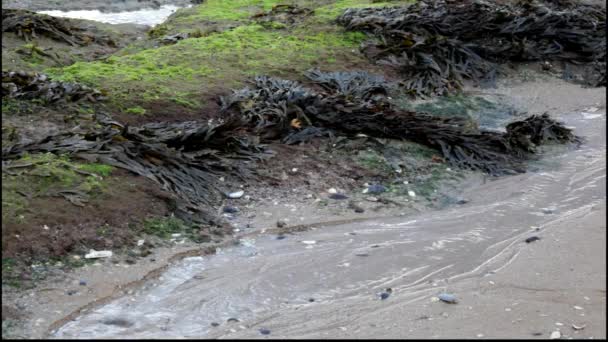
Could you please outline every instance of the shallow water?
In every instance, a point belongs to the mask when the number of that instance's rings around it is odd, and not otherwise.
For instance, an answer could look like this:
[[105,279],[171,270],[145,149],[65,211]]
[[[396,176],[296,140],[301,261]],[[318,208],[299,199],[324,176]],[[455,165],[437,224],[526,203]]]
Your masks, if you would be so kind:
[[40,11],[39,13],[45,14],[58,17],[93,20],[111,24],[122,24],[127,23],[153,26],[163,22],[180,7],[172,5],[163,5],[158,9],[143,9],[135,11],[129,11],[113,13],[104,13],[97,10],[59,11],[61,10]]
[[[494,180],[463,191],[463,197],[471,199],[469,203],[439,211],[432,211],[406,217],[368,221],[320,228],[288,236],[278,241],[274,235],[261,234],[211,256],[187,258],[173,266],[160,278],[147,284],[136,292],[93,310],[61,327],[53,336],[59,338],[166,338],[221,337],[225,328],[257,331],[259,324],[278,316],[294,318],[278,333],[288,336],[301,336],[345,320],[351,320],[369,313],[359,308],[372,301],[379,301],[378,293],[389,286],[408,302],[427,298],[448,287],[450,282],[459,279],[484,275],[501,269],[517,256],[518,249],[513,247],[553,222],[586,210],[606,199],[605,112],[601,111],[566,113],[560,118],[588,140],[580,149],[555,149],[538,166],[538,171]],[[297,309],[314,307],[314,312],[305,314]],[[228,318],[237,318],[241,322],[227,323]],[[211,322],[221,323],[221,327],[213,328]]]

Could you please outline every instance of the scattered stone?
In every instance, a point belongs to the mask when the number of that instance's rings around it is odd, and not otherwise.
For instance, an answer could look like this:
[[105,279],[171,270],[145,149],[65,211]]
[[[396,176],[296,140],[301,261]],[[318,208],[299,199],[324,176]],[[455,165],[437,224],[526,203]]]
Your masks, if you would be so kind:
[[535,332],[531,334],[534,336],[541,336],[542,334],[542,332]]
[[438,296],[439,300],[450,304],[454,304],[457,303],[457,299],[456,298],[453,294],[443,293]]
[[328,191],[329,194],[335,194],[339,192],[334,188],[330,188]]
[[142,246],[145,242],[146,241],[142,239],[137,241],[137,246]]
[[330,199],[341,200],[349,198],[345,195],[340,193],[333,193],[329,195],[329,196]]
[[229,213],[231,214],[239,212],[239,209],[237,207],[229,206],[224,206],[223,208],[223,212],[225,213]]
[[409,189],[408,194],[409,196],[413,198],[417,196],[416,195],[414,191],[410,190]]
[[356,256],[363,257],[367,257],[370,255],[366,253],[358,253],[356,254],[354,255]]
[[305,240],[301,242],[304,244],[311,245],[313,244],[316,244],[316,241],[314,240]]
[[469,202],[469,200],[462,198],[461,199],[460,197],[456,199],[456,204],[460,204],[459,205],[465,204]]
[[367,193],[374,194],[379,194],[387,191],[387,188],[382,185],[378,184],[374,184],[367,187]]
[[87,286],[87,282],[83,280],[80,280],[79,283],[80,286]]
[[287,223],[283,220],[278,220],[276,224],[278,228],[282,228],[287,226]]
[[585,329],[586,325],[582,324],[584,325],[579,326],[575,324],[572,324],[572,327],[573,329],[578,331],[581,330]]
[[128,264],[132,264],[131,265],[136,263],[136,260],[133,258],[130,257],[128,258],[124,261]]
[[383,300],[387,299],[390,295],[390,293],[386,292],[382,292],[380,295],[380,299]]
[[79,291],[75,290],[69,290],[65,293],[70,296],[71,296],[77,293]]
[[275,238],[278,240],[281,240],[286,238],[286,236],[284,235],[279,235]]
[[211,326],[216,327],[220,325],[220,324],[216,322],[212,322],[211,325]]
[[577,306],[572,307],[576,310],[584,310],[582,307],[578,306]]
[[555,325],[558,326],[563,326],[563,323],[560,322],[556,322]]
[[527,243],[530,243],[541,239],[537,236],[533,236],[528,238],[524,241]]
[[542,212],[545,214],[552,214],[554,213],[556,209],[554,208],[542,208]]
[[371,197],[367,197],[366,200],[372,202],[378,202],[378,198],[377,197],[369,196]]
[[101,258],[112,257],[112,251],[105,250],[101,251],[96,251],[92,249],[91,249],[89,253],[85,255],[86,260],[87,259],[96,258]]
[[244,191],[240,190],[242,191],[238,191],[227,194],[227,197],[232,199],[236,199],[240,198],[244,195]]
[[291,172],[293,173],[297,173],[298,172],[298,168],[292,168]]
[[550,339],[560,339],[561,337],[561,332],[559,331],[553,331],[550,336]]
[[260,327],[259,332],[263,335],[268,335],[272,332],[269,329],[261,328]]
[[313,302],[316,300],[314,298],[310,298],[309,297],[308,302]]
[[179,233],[175,233],[170,235],[172,236],[170,237],[176,238],[181,237],[181,234]]
[[228,320],[227,318],[227,322],[231,323],[232,322],[241,322],[236,318],[229,318]]
[[123,318],[109,318],[103,320],[102,323],[106,325],[114,325],[122,327],[129,327],[133,325],[133,322]]

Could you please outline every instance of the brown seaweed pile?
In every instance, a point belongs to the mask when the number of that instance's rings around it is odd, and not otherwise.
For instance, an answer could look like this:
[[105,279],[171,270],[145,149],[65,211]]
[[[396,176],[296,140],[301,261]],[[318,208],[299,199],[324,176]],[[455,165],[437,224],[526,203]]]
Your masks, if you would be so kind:
[[305,131],[317,133],[322,129],[354,135],[362,133],[374,137],[411,140],[439,150],[450,164],[460,167],[482,170],[492,175],[499,175],[525,171],[527,160],[533,157],[537,146],[547,142],[580,142],[569,129],[551,119],[548,115],[534,115],[522,121],[513,122],[506,127],[506,132],[477,130],[472,132],[468,120],[461,117],[444,117],[418,112],[395,110],[386,97],[387,90],[381,78],[364,72],[343,72],[325,73],[313,69],[306,74],[312,81],[322,86],[327,92],[316,92],[293,81],[264,77],[256,77],[253,89],[248,87],[234,92],[231,96],[222,99],[222,109],[229,115],[241,115],[248,124],[251,131],[265,139],[282,139],[285,143],[297,135],[301,142]]
[[375,37],[361,48],[370,59],[397,68],[402,76],[404,87],[414,96],[442,95],[460,89],[465,78],[478,82],[492,82],[498,73],[497,64],[508,62],[539,61],[556,61],[585,66],[584,81],[589,86],[606,86],[606,14],[602,7],[563,0],[524,0],[503,4],[483,0],[439,1],[422,0],[405,7],[347,9],[336,21],[350,30],[364,31]]
[[522,121],[513,122],[506,127],[506,132],[471,130],[469,121],[461,117],[440,117],[425,113],[395,110],[387,98],[387,87],[382,77],[362,72],[339,72],[325,73],[318,70],[311,70],[305,75],[323,90],[319,91],[302,86],[298,82],[262,76],[256,77],[252,87],[247,87],[221,99],[221,120],[151,123],[136,127],[125,126],[99,114],[97,118],[99,125],[87,128],[78,127],[33,141],[22,141],[2,148],[3,164],[27,153],[44,153],[67,154],[73,157],[103,163],[124,169],[154,181],[163,189],[174,195],[173,211],[186,221],[215,225],[222,223],[210,210],[226,192],[219,180],[221,176],[232,175],[246,181],[254,178],[255,163],[270,154],[260,143],[280,140],[285,143],[301,143],[315,138],[339,134],[352,136],[362,133],[373,137],[411,140],[431,147],[442,153],[448,163],[459,167],[477,169],[496,175],[525,171],[527,160],[533,157],[537,146],[547,142],[577,142],[578,138],[567,128],[551,119],[548,115],[534,115]]
[[82,99],[86,99],[92,102],[96,102],[105,99],[101,92],[82,84],[65,82],[51,81],[47,75],[36,73],[30,73],[22,71],[16,72],[2,71],[2,97],[16,98],[21,99],[41,99],[47,103],[51,103],[63,100],[72,101],[74,102]]
[[2,9],[2,32],[13,32],[18,36],[27,41],[43,36],[75,46],[81,46],[88,45],[94,42],[112,47],[116,47],[116,43],[111,39],[107,37],[97,37],[93,35],[87,34],[81,28],[71,25],[68,20],[51,16],[36,13],[31,11],[18,9]]

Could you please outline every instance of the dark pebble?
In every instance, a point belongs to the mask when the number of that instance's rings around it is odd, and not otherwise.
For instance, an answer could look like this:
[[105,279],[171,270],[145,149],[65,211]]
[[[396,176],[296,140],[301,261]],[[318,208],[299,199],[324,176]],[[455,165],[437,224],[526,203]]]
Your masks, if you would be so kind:
[[287,223],[285,221],[281,220],[278,220],[276,224],[278,228],[282,228],[287,226]]
[[336,194],[330,194],[329,197],[330,199],[341,200],[349,198],[346,195],[338,193],[334,193]]
[[540,238],[536,236],[533,236],[528,238],[524,241],[527,243],[530,243],[535,241],[540,240]]
[[211,325],[211,326],[216,327],[220,325],[220,324],[216,322],[212,322]]
[[392,288],[388,288],[384,291],[390,294],[390,292],[391,294],[393,290],[392,289]]
[[132,258],[128,258],[124,261],[128,264],[135,264],[136,262],[136,260]]
[[387,188],[383,186],[378,184],[373,184],[375,185],[370,185],[368,188],[368,193],[371,194],[379,194],[387,191]]
[[469,201],[465,199],[461,198],[457,199],[456,203],[460,205],[468,203]]
[[390,293],[386,292],[382,292],[380,295],[381,300],[383,300],[387,299],[390,295]]
[[370,255],[366,253],[358,253],[360,254],[355,254],[355,256],[364,257],[366,257]]
[[236,318],[230,318],[226,320],[228,321],[226,322],[241,322]]
[[283,235],[279,235],[275,238],[278,240],[281,240],[286,238],[287,237]]
[[544,335],[540,332],[535,332],[531,334],[534,336],[539,336]]
[[313,298],[309,298],[308,300],[309,302],[313,302],[316,300]]
[[259,332],[263,335],[268,335],[272,332],[268,329],[262,328],[258,330],[260,331]]
[[235,213],[239,212],[239,209],[235,207],[231,206],[226,206],[224,207],[223,208],[223,212],[226,213]]
[[69,290],[65,293],[70,296],[75,294],[78,292],[75,290]]
[[360,207],[357,207],[353,210],[357,213],[363,213],[364,211],[364,209]]
[[82,286],[87,286],[87,282],[83,280],[80,280],[79,285]]

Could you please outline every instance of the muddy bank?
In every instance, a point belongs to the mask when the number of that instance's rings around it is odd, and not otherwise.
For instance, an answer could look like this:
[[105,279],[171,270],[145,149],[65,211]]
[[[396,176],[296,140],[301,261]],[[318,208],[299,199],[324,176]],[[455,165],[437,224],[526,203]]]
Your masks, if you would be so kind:
[[3,8],[18,9],[26,9],[34,11],[44,11],[55,10],[66,11],[89,10],[98,10],[104,13],[131,11],[148,8],[153,9],[158,9],[164,5],[173,5],[182,7],[193,4],[192,0],[138,0],[116,1],[107,1],[103,2],[87,0],[69,1],[28,0],[24,1],[18,0],[9,0],[3,2]]

